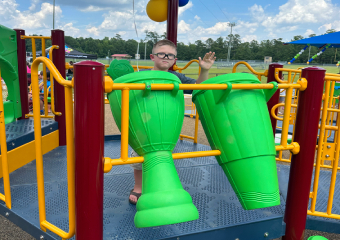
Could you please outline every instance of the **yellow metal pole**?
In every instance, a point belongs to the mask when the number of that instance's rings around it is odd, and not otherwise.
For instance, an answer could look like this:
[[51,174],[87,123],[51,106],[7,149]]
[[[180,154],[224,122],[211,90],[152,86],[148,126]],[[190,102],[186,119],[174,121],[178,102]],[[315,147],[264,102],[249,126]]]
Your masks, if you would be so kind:
[[[47,94],[47,80],[46,65],[47,64],[43,63],[43,73],[44,89],[44,116],[47,116],[48,114],[48,110],[47,112],[48,107],[47,96],[48,92]],[[42,38],[41,40],[42,42],[42,57],[46,57],[45,48],[46,48],[45,43],[45,39]]]
[[[62,114],[61,112],[57,112],[55,111],[55,107],[54,90],[54,81],[52,72],[50,72],[51,95],[51,110],[54,115],[61,116]],[[55,45],[54,45],[50,48],[49,53],[49,54],[51,61],[53,58],[53,50],[55,49],[59,49],[59,46]],[[73,103],[73,100],[72,101]]]
[[[2,86],[0,86],[0,142],[1,146],[2,164],[3,175],[4,189],[5,196],[3,200],[5,201],[6,205],[10,210],[11,208],[11,199],[10,182],[8,166],[7,147],[6,136],[5,119],[3,102],[2,91]],[[1,68],[0,70],[0,80],[1,78]]]
[[196,113],[195,126],[194,141],[194,143],[197,143],[198,133],[198,127],[199,121],[199,117],[198,113]]
[[292,98],[293,88],[288,88],[286,92],[285,106],[284,111],[283,121],[282,126],[281,145],[286,146],[287,146],[288,133],[289,127],[289,122],[291,107],[291,102]]
[[33,61],[36,59],[36,49],[35,38],[32,38],[31,41],[32,47]]
[[[218,150],[211,150],[209,151],[190,152],[182,153],[176,153],[172,154],[173,159],[193,158],[199,157],[212,156],[216,156],[221,154],[222,153]],[[111,165],[122,165],[136,163],[140,163],[144,162],[144,157],[141,156],[139,157],[128,158],[125,162],[121,159],[112,159],[108,158]],[[109,171],[104,171],[107,172]]]
[[65,87],[65,109],[66,131],[67,155],[67,168],[68,190],[68,195],[69,217],[69,237],[73,236],[75,232],[75,164],[74,139],[73,116],[73,108],[72,87]]
[[[339,157],[340,147],[339,142],[340,144],[340,134],[336,134],[336,138],[335,139],[336,145],[334,158],[332,162],[332,172],[330,184],[328,201],[327,208],[327,214],[330,215],[332,210],[334,195],[335,186],[337,173],[338,167]],[[337,121],[339,124],[340,118],[340,114],[337,114]]]
[[42,145],[41,121],[40,112],[39,84],[38,81],[38,71],[39,61],[34,61],[32,65],[31,77],[32,81],[32,88],[33,104],[34,126],[35,143],[36,157],[36,163],[38,195],[39,217],[40,222],[40,226],[43,231],[46,231],[46,229],[41,223],[46,220],[45,202],[44,179],[43,168]]
[[[321,124],[319,140],[318,141],[318,146],[316,163],[314,179],[313,190],[313,196],[311,204],[311,212],[314,212],[315,210],[317,195],[318,186],[320,171],[321,155],[323,146],[325,130],[327,111],[326,106],[328,106],[328,102],[329,98],[325,97],[325,99],[323,106],[324,110],[322,112]],[[326,79],[326,81],[325,96],[328,96],[329,96],[330,85]]]
[[128,157],[128,142],[129,122],[129,90],[128,88],[124,88],[122,91],[122,100],[121,119],[121,158],[123,161],[127,161]]

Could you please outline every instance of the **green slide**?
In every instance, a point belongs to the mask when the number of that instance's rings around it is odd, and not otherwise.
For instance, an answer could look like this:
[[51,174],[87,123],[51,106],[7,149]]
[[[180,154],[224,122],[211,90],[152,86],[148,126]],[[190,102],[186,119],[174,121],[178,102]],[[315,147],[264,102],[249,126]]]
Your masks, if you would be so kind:
[[1,76],[4,80],[6,84],[8,90],[8,94],[7,98],[4,102],[5,123],[9,123],[15,121],[15,119],[21,117],[21,106],[20,93],[18,73],[17,45],[16,32],[13,30],[0,25],[0,62]]

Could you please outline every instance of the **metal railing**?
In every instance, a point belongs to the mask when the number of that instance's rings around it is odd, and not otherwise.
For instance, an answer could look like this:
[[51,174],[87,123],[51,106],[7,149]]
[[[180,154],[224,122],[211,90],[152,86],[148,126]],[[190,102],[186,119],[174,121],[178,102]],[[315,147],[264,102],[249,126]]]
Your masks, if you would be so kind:
[[[136,83],[132,84],[114,83],[111,81],[105,81],[105,92],[108,93],[114,90],[122,90],[121,123],[121,156],[117,159],[105,158],[104,168],[104,172],[109,172],[114,165],[119,165],[136,163],[140,163],[144,161],[144,157],[136,157],[128,158],[128,142],[129,120],[129,90],[143,90],[146,88],[146,84],[138,84]],[[225,84],[179,84],[179,90],[224,90],[229,87]],[[172,154],[173,158],[176,159],[219,155],[222,153],[218,150],[214,150],[210,151],[194,152]],[[232,89],[273,89],[273,84],[232,84]],[[300,83],[294,84],[281,84],[277,87],[280,89],[288,89],[290,92],[292,88],[304,90],[306,86],[305,82],[301,81]],[[298,143],[286,144],[277,145],[277,149],[282,150],[291,150],[295,154],[299,152],[299,147]],[[172,90],[175,86],[172,84],[151,84],[151,90]],[[198,123],[198,116],[197,118],[196,117]]]
[[[74,147],[73,118],[73,101],[72,94],[73,82],[64,79],[51,61],[45,57],[39,57],[33,62],[31,75],[32,79],[33,107],[34,127],[36,158],[37,177],[38,195],[39,217],[41,230],[46,231],[46,228],[64,239],[71,238],[75,233],[75,170]],[[43,158],[42,153],[42,143],[41,120],[39,109],[39,98],[38,67],[40,63],[44,63],[53,75],[57,82],[65,87],[65,107],[66,129],[67,153],[67,170],[68,192],[69,229],[68,233],[57,227],[46,220],[45,192],[44,185]]]
[[[36,45],[35,40],[37,39],[41,39],[42,57],[46,57],[46,51],[45,53],[46,45],[45,40],[50,39],[52,38],[48,36],[27,36],[23,35],[22,34],[21,39],[30,39],[32,43],[32,48],[33,62],[36,58]],[[47,111],[48,107],[48,103],[47,99],[48,97],[47,84],[47,80],[46,65],[43,61],[43,73],[44,93],[44,108],[45,110],[43,115],[40,116],[43,118],[54,118],[54,116],[49,116]],[[53,49],[57,49],[60,47],[55,45],[50,48],[49,55],[50,53],[50,59],[52,59],[52,53]],[[26,114],[25,116],[26,118],[33,117],[33,114]],[[53,107],[53,113],[56,115],[60,116],[61,114],[62,113],[57,113],[57,115],[54,111],[54,105]],[[53,80],[50,75],[50,81],[52,85]],[[54,104],[54,97],[53,99],[53,106]],[[53,86],[52,88],[51,87],[53,93]],[[40,110],[40,105],[39,108]]]

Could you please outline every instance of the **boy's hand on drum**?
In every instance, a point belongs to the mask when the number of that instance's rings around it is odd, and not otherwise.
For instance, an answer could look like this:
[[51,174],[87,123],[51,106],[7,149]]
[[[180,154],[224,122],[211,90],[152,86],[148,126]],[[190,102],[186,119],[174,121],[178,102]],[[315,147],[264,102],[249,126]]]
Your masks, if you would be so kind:
[[216,59],[215,54],[215,52],[209,52],[208,54],[207,52],[203,58],[202,60],[200,56],[199,58],[199,64],[202,70],[209,70],[212,66],[214,63]]

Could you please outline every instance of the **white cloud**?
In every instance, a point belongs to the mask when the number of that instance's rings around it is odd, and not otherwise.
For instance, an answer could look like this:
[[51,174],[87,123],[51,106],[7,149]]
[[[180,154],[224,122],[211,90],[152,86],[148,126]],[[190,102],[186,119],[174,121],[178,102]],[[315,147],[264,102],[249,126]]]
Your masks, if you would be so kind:
[[[25,12],[21,12],[16,10],[16,14],[17,14],[12,20],[14,24],[14,28],[22,28],[27,30],[43,28],[46,29],[51,29],[53,24],[53,5],[48,3],[43,3],[42,2],[40,11],[33,13],[28,14]],[[61,6],[55,6],[55,15],[57,19],[61,17],[62,11],[60,7]]]
[[193,7],[193,5],[192,1],[189,1],[188,4],[187,4],[184,6],[183,7],[179,7],[179,12],[178,13],[180,17],[186,10],[187,10]]
[[106,10],[105,8],[91,5],[87,7],[80,10],[80,11],[85,12],[94,12]]
[[86,29],[89,33],[95,35],[95,36],[99,36],[99,33],[98,28],[94,27],[92,27],[87,29]]
[[201,18],[199,16],[195,15],[194,20],[195,18],[198,22]]
[[64,30],[66,36],[78,37],[79,36],[81,32],[79,28],[73,26],[73,23],[68,23],[63,26],[59,28],[63,30]]
[[305,37],[309,37],[309,35],[314,34],[316,33],[311,29],[307,29],[305,33],[303,34]]
[[325,24],[319,27],[318,30],[324,30],[325,31],[332,28],[332,23],[327,23],[329,24]]
[[190,30],[191,32],[190,25],[186,23],[185,22],[184,20],[181,20],[178,25],[178,32],[179,34],[188,33]]
[[35,10],[37,6],[40,1],[41,0],[31,0],[31,6],[29,7],[29,11],[34,11]]
[[241,41],[244,42],[251,42],[253,40],[257,40],[257,36],[255,35],[244,35],[246,36],[242,37]]
[[252,33],[254,33],[257,29],[259,24],[255,22],[250,22],[238,21],[236,24],[236,26],[234,28],[237,33],[241,35]]
[[[255,4],[248,9],[254,21],[264,28],[263,30],[268,33],[266,37],[282,36],[289,32],[293,32],[299,29],[307,29],[314,28],[316,23],[320,26],[318,30],[324,32],[332,27],[337,26],[340,30],[340,24],[336,25],[340,14],[340,8],[330,0],[311,0],[307,1],[303,0],[289,0],[279,7],[279,12],[275,15],[272,14],[260,5]],[[305,35],[308,34],[306,30]]]

